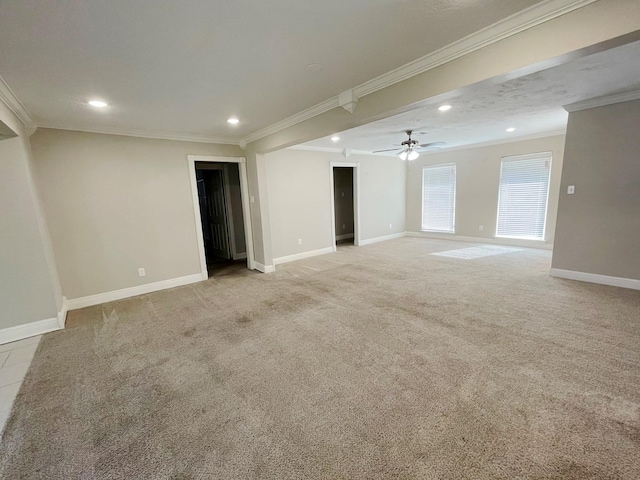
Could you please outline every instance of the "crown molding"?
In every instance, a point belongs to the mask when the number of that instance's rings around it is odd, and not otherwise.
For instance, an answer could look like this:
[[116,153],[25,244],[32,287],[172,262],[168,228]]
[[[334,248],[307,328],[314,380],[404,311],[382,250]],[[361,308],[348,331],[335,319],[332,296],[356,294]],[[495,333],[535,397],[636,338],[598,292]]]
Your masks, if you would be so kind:
[[466,150],[493,146],[539,139],[557,136],[566,135],[566,129],[562,129],[558,130],[555,130],[517,137],[511,137],[507,139],[502,139],[477,143],[446,148],[446,147],[439,150],[428,151],[426,152],[421,152],[420,155],[430,155],[455,151]]
[[[546,0],[508,17],[498,22],[418,59],[357,86],[352,89],[355,96],[359,98],[435,68],[458,58],[565,14],[593,3],[599,0]],[[273,134],[328,111],[339,106],[339,95],[336,96],[244,137],[240,142],[241,146]]]
[[591,99],[563,106],[566,111],[571,113],[582,110],[593,108],[640,99],[640,90],[635,90],[633,91],[625,92]]
[[281,121],[274,123],[243,138],[240,144],[245,145],[254,141],[285,129],[326,112],[339,106],[339,102],[338,95],[302,111]]
[[0,75],[0,101],[6,105],[19,119],[24,125],[29,135],[33,133],[37,127],[33,119],[23,104]]
[[95,127],[79,125],[57,124],[38,124],[38,128],[44,128],[102,134],[127,136],[154,139],[169,140],[201,143],[239,145],[240,139],[224,137],[212,137],[191,135],[175,134],[163,132],[155,132],[142,130],[128,129],[123,129],[104,127]]
[[[295,146],[287,147],[286,150],[291,150],[310,151],[328,153],[337,153],[342,154],[346,148],[324,147],[320,147],[300,145]],[[370,151],[349,149],[350,154],[355,155],[372,155]]]

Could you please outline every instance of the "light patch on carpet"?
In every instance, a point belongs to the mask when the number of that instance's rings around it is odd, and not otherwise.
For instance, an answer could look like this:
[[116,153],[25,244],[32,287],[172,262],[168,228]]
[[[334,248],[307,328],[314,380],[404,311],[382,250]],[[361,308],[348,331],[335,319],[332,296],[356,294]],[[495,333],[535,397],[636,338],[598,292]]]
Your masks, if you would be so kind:
[[448,257],[468,260],[473,259],[497,255],[521,251],[521,248],[498,246],[493,246],[487,245],[485,246],[471,247],[441,252],[432,253],[429,255]]

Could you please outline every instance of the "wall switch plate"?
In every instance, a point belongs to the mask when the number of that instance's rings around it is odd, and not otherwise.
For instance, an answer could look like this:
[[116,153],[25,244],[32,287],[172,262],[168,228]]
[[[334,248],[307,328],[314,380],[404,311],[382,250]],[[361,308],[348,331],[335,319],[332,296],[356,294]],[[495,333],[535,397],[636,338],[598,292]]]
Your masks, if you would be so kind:
[[343,230],[347,229],[346,228],[346,224],[343,224],[342,227]]
[[252,194],[252,196],[250,196],[250,203],[255,203],[255,198]]
[[298,242],[298,245],[302,245],[302,240],[300,237],[297,242]]
[[479,231],[483,231],[484,230],[484,226],[483,225],[479,225]]
[[389,229],[392,229],[392,224],[389,224]]
[[138,272],[139,277],[143,277],[147,274],[146,273],[144,268],[140,268],[139,267]]
[[571,195],[575,193],[575,186],[573,185],[569,185],[567,189],[567,194],[569,194]]

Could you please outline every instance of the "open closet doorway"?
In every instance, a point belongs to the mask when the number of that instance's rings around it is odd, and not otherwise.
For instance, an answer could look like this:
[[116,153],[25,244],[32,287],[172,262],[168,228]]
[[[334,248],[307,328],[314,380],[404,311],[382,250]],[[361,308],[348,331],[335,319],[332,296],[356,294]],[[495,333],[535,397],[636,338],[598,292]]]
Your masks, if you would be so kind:
[[354,245],[358,245],[359,241],[358,188],[359,183],[358,170],[358,164],[353,163],[337,163],[333,162],[331,165],[331,176],[332,198],[331,206],[332,210],[332,232],[334,244],[334,251],[341,246]]
[[203,279],[214,276],[225,275],[254,268],[246,186],[246,169],[242,159],[226,159],[226,157],[207,157],[189,156],[190,172],[192,176],[192,189],[196,219],[196,226]]

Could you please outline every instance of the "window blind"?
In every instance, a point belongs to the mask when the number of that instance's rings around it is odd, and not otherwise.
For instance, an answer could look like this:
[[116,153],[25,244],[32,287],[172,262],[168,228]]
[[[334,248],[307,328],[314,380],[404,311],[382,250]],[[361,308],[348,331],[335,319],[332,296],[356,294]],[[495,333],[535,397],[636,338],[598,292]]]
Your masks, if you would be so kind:
[[502,158],[499,191],[497,227],[496,237],[504,237],[540,240],[544,240],[551,164],[551,151],[542,153],[513,157],[506,157]]
[[456,164],[447,164],[441,165],[423,167],[422,225],[422,230],[449,233],[454,233],[455,227],[455,207],[456,185]]

